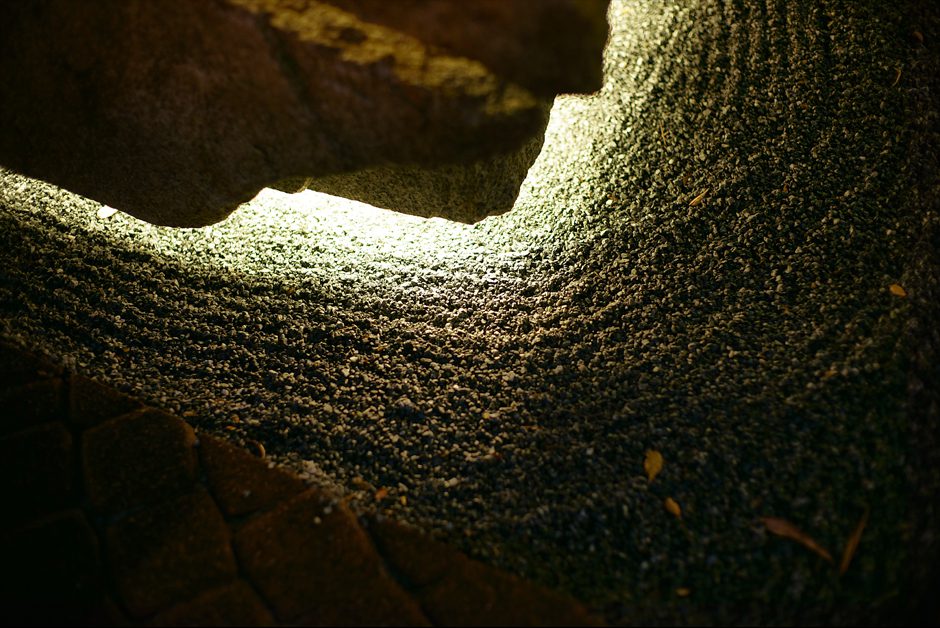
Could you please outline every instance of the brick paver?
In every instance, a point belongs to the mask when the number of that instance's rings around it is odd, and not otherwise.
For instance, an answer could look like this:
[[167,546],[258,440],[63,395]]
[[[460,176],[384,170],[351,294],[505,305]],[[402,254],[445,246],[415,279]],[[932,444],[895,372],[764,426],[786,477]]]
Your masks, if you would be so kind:
[[192,599],[177,605],[155,616],[149,623],[156,626],[266,626],[274,624],[274,619],[264,603],[247,582],[243,580],[238,580],[230,584],[207,591]]
[[29,428],[0,438],[0,458],[16,472],[0,475],[0,493],[5,503],[6,512],[0,524],[0,528],[18,523],[28,518],[66,507],[73,499],[73,447],[72,436],[62,423],[56,422]]
[[603,625],[599,619],[590,615],[570,597],[532,584],[506,573],[470,559],[456,549],[432,540],[416,530],[391,521],[371,522],[369,527],[382,554],[416,597],[429,618],[437,625],[515,625],[530,626]]
[[69,510],[42,518],[16,530],[0,535],[0,555],[4,556],[0,564],[0,605],[4,610],[2,617],[4,623],[26,622],[31,624],[43,620],[49,623],[78,622],[95,616],[102,603],[104,593],[97,538],[81,510]]
[[197,476],[197,462],[194,447],[196,439],[192,429],[180,419],[156,410],[148,409],[110,420],[85,432],[82,452],[86,490],[93,506],[104,512],[116,512],[169,498],[192,489]]
[[106,536],[110,567],[121,599],[130,614],[136,617],[142,617],[167,608],[175,602],[231,581],[235,578],[237,570],[231,548],[228,528],[213,501],[205,490],[200,488],[193,492],[144,509],[121,519],[107,528]]
[[426,620],[416,604],[387,573],[369,538],[346,507],[315,489],[311,489],[244,526],[235,537],[238,558],[249,578],[256,583],[264,597],[271,602],[278,620],[289,621],[304,618],[301,622],[320,625],[343,624],[375,625],[426,624]]
[[200,433],[198,449],[209,487],[223,512],[228,516],[244,515],[264,509],[302,492],[306,487],[302,480],[279,469],[271,468],[264,462],[246,451],[218,438]]
[[109,419],[129,413],[142,407],[140,402],[86,377],[74,374],[70,379],[69,402],[69,419],[79,430],[95,426]]
[[59,377],[62,373],[61,367],[56,366],[47,361],[19,348],[12,344],[0,341],[0,381],[4,387],[12,387],[38,379]]
[[67,407],[64,382],[57,378],[46,378],[18,385],[0,388],[0,433],[6,433],[52,421],[64,420],[67,414]]
[[361,624],[593,624],[597,621],[575,600],[473,561],[455,549],[429,540],[414,530],[389,521],[362,523],[342,502],[222,439],[195,432],[181,419],[148,407],[98,382],[64,371],[42,359],[0,340],[0,491],[5,505],[0,521],[0,615],[4,622],[111,625],[266,625],[283,622],[338,625]]

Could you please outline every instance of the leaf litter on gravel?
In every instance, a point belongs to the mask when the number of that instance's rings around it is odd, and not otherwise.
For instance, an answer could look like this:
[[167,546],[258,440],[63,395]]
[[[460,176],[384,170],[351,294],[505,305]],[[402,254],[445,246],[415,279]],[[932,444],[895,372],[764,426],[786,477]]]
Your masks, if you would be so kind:
[[[810,536],[801,530],[794,524],[785,519],[774,517],[762,517],[761,520],[768,531],[777,536],[794,540],[835,566],[833,559],[829,551],[823,547]],[[865,510],[851,535],[846,542],[838,568],[840,576],[845,574],[856,552],[869,518],[870,508],[866,506]]]
[[851,536],[849,538],[845,546],[839,568],[839,574],[844,575],[848,568],[856,551],[867,523],[870,512],[870,508],[866,507],[864,512]]
[[833,561],[831,554],[811,537],[805,533],[792,523],[782,518],[770,517],[763,517],[761,520],[769,532],[775,535],[793,540],[799,543],[812,551],[830,563],[834,562]]
[[643,465],[643,466],[648,478],[648,482],[652,482],[662,469],[664,464],[664,459],[661,453],[655,450],[647,450]]

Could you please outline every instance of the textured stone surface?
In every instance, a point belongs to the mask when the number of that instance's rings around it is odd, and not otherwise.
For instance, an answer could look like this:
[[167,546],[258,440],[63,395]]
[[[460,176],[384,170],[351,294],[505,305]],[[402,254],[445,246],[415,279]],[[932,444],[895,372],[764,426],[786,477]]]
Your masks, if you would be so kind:
[[83,460],[85,488],[92,504],[102,511],[113,512],[161,500],[189,490],[195,481],[197,464],[194,449],[195,437],[190,427],[180,419],[155,410],[146,410],[115,419],[87,431],[83,439]]
[[107,530],[108,561],[120,595],[130,615],[141,617],[168,607],[179,600],[226,583],[236,576],[236,567],[231,550],[228,530],[220,513],[206,492],[200,490],[151,507],[122,519]]
[[65,386],[61,379],[43,379],[9,387],[0,387],[0,433],[13,431],[21,428],[66,418]]
[[305,487],[304,482],[278,468],[269,469],[266,463],[244,450],[222,440],[205,434],[199,434],[199,454],[209,487],[224,514],[231,516],[244,515],[267,507],[301,492]]
[[7,514],[0,523],[0,529],[8,522],[64,507],[72,495],[72,468],[73,456],[72,437],[62,423],[56,422],[31,428],[0,438],[0,494],[3,498]]
[[541,0],[537,1],[477,0],[470,2],[455,2],[448,0],[326,0],[331,4],[352,12],[368,21],[382,24],[415,37],[453,55],[475,59],[540,96],[552,97],[559,92],[591,92],[600,88],[602,82],[601,65],[597,63],[607,36],[606,0]]
[[[0,29],[0,77],[17,88],[0,93],[0,112],[7,124],[0,140],[0,163],[34,177],[43,178],[157,224],[195,226],[219,221],[263,187],[288,177],[337,175],[367,169],[368,175],[322,184],[343,193],[422,215],[435,214],[437,204],[452,203],[441,210],[468,222],[510,208],[546,125],[544,112],[557,92],[599,88],[607,0],[506,0],[478,3],[410,3],[390,11],[381,0],[342,2],[242,0],[208,3],[179,0],[159,3],[113,0],[94,3],[55,1],[4,4]],[[470,169],[441,169],[441,164],[474,164]],[[374,184],[397,187],[377,194]]]
[[433,541],[415,530],[390,521],[371,524],[370,529],[384,558],[391,564],[392,568],[410,587],[427,615],[436,625],[604,625],[599,619],[588,614],[582,606],[570,597],[538,586],[472,560],[454,548]]
[[149,623],[155,626],[258,626],[273,625],[274,621],[269,611],[252,588],[244,581],[238,580],[231,584],[204,592],[193,599],[177,605],[155,616]]
[[61,368],[46,361],[9,343],[0,342],[0,378],[4,387],[11,387],[27,383],[36,379],[60,376]]
[[236,549],[240,565],[270,603],[281,621],[299,620],[304,625],[359,624],[427,624],[426,620],[414,600],[407,595],[387,573],[369,538],[346,507],[332,501],[316,490],[311,490],[248,523],[236,534]]
[[116,417],[140,408],[141,403],[103,384],[79,375],[75,375],[70,378],[69,397],[69,417],[72,423],[83,428],[94,426],[108,419]]
[[81,511],[70,510],[44,518],[14,532],[0,536],[0,602],[3,623],[55,624],[68,623],[82,624],[84,620],[100,619],[98,609],[103,604],[104,584],[102,580],[96,536]]

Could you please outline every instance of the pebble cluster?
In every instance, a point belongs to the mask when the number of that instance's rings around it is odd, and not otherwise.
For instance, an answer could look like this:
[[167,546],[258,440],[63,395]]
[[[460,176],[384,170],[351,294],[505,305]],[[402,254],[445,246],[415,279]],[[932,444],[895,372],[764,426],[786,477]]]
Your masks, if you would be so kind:
[[[923,184],[922,162],[930,147],[917,139],[926,112],[914,61],[924,48],[899,8],[874,2],[614,0],[604,89],[594,96],[558,98],[543,149],[512,212],[471,226],[402,216],[307,192],[294,197],[267,190],[224,222],[198,231],[153,227],[43,183],[0,172],[0,332],[236,442],[260,442],[271,460],[347,495],[355,507],[413,523],[483,560],[572,593],[618,622],[848,622],[889,613],[907,589],[916,509],[911,507],[916,474],[907,411],[909,327],[923,275],[913,272],[926,217],[911,195]],[[788,519],[837,556],[865,511],[871,516],[845,576],[800,544],[769,534],[761,517]],[[643,467],[650,450],[662,453],[662,469],[651,482]]]

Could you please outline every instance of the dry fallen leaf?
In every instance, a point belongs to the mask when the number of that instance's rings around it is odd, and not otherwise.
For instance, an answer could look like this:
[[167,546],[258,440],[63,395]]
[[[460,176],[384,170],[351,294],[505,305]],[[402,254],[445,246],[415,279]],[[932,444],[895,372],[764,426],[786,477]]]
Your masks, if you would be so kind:
[[844,549],[842,558],[839,569],[840,575],[843,575],[847,570],[857,549],[859,543],[867,523],[869,515],[869,509],[867,506],[860,520],[853,533],[848,540]]
[[662,469],[664,462],[663,456],[657,450],[647,450],[643,466],[650,482],[652,482]]
[[907,293],[905,289],[899,284],[896,283],[889,286],[889,291],[894,295],[898,297],[906,297]]
[[266,456],[266,451],[262,443],[256,440],[246,440],[246,444],[258,458],[264,459]]
[[707,188],[697,196],[690,202],[689,206],[694,207],[698,205],[702,202],[709,191],[709,188]]
[[813,539],[803,532],[793,524],[783,519],[772,517],[763,517],[761,520],[769,531],[773,534],[796,541],[817,554],[823,558],[828,562],[833,563],[832,558],[830,553]]
[[382,501],[386,497],[387,497],[389,492],[387,488],[381,487],[375,492],[374,497],[375,501]]
[[681,509],[679,505],[676,501],[671,498],[665,498],[664,505],[667,511],[679,518],[681,518]]

